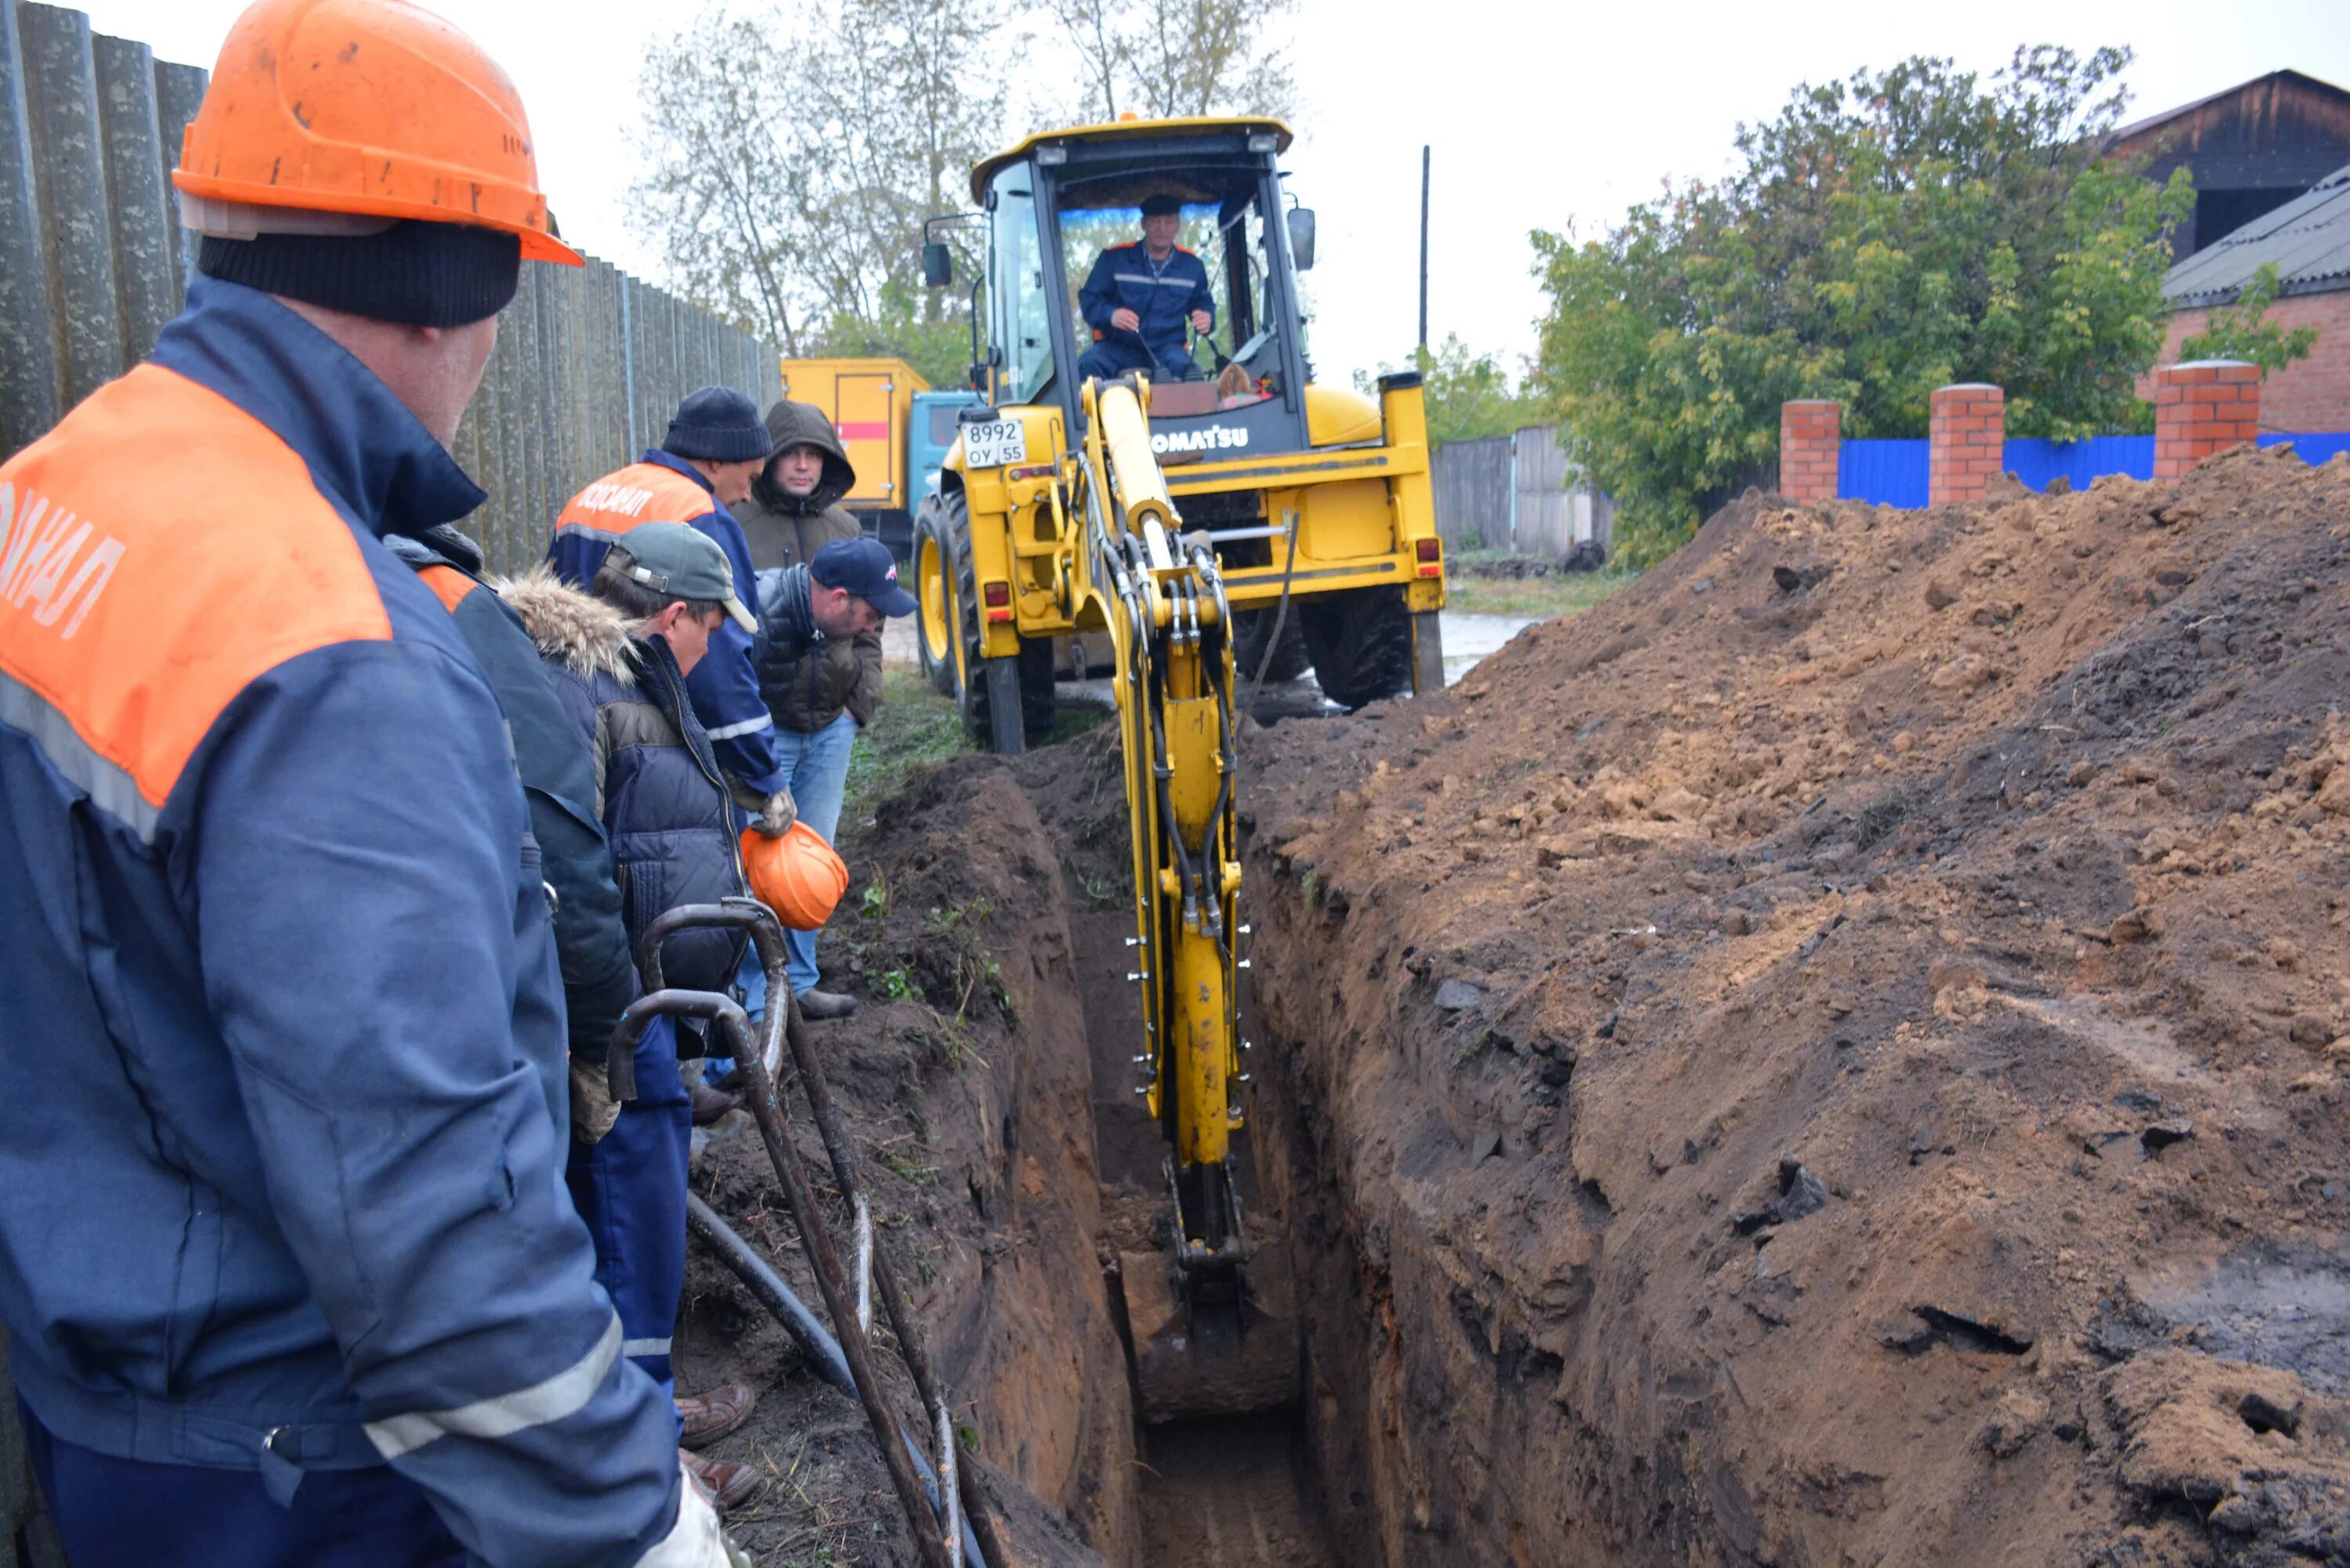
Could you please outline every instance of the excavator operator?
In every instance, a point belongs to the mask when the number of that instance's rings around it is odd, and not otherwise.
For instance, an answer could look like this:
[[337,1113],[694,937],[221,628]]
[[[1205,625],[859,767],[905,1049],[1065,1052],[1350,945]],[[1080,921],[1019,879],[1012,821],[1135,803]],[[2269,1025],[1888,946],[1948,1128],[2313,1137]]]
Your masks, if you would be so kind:
[[1186,347],[1186,327],[1204,337],[1215,327],[1214,303],[1205,265],[1197,254],[1174,243],[1180,227],[1180,202],[1174,195],[1154,194],[1141,203],[1142,238],[1107,248],[1097,257],[1078,296],[1083,316],[1094,332],[1095,341],[1078,359],[1079,377],[1107,379],[1139,369],[1156,380],[1199,380],[1203,375]]

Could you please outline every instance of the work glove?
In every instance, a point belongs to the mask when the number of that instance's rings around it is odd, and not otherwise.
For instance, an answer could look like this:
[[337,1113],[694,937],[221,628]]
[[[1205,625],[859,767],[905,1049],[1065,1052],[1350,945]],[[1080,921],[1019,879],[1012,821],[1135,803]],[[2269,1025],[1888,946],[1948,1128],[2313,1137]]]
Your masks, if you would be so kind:
[[752,825],[755,831],[766,837],[778,838],[787,834],[797,819],[795,802],[789,789],[779,789],[767,796],[760,813]]
[[732,780],[731,793],[736,804],[753,817],[749,826],[764,837],[778,838],[787,834],[797,818],[795,801],[787,787],[764,795],[738,780]]
[[569,1058],[570,1080],[570,1115],[574,1132],[583,1144],[592,1146],[611,1130],[620,1114],[620,1104],[611,1096],[605,1062],[598,1060],[590,1062],[576,1055]]
[[690,1470],[683,1473],[677,1519],[671,1532],[636,1563],[636,1568],[755,1568],[750,1558],[727,1537],[709,1500],[701,1490]]

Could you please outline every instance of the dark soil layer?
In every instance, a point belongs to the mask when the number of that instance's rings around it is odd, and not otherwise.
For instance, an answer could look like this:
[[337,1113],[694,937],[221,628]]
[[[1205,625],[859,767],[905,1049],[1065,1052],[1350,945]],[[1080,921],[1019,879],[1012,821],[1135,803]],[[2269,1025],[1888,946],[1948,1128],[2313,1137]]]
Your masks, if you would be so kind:
[[2343,1080],[2350,990],[2350,733],[2334,710],[2350,682],[2350,466],[2241,453],[2166,486],[2106,479],[2085,493],[1914,513],[1751,495],[1593,614],[1527,631],[1448,694],[1253,736],[1246,784],[1261,1180],[1287,1196],[1309,1350],[1309,1448],[1351,1561],[1391,1564],[2271,1564],[2350,1560],[2350,1097]]
[[[971,757],[922,772],[879,814],[879,827],[845,847],[858,877],[825,940],[827,969],[868,995],[855,1019],[813,1025],[835,1097],[865,1151],[878,1231],[910,1289],[967,1442],[974,1439],[1003,1510],[998,1522],[1017,1563],[1073,1564],[1131,1561],[1136,1469],[1124,1354],[1109,1312],[1093,1240],[1101,1225],[1086,1043],[1057,868],[1033,810],[999,763]],[[729,1520],[737,1538],[764,1564],[911,1563],[906,1526],[858,1405],[814,1378],[786,1335],[720,1265],[696,1248],[691,1258],[679,1376],[686,1392],[739,1378],[763,1394],[754,1422],[710,1451],[762,1465],[775,1477],[766,1498]],[[711,1145],[694,1183],[823,1317],[823,1304],[755,1128],[742,1127]],[[845,1255],[850,1228],[815,1134],[789,1082],[785,1091]],[[907,1419],[916,1407],[894,1356],[883,1354]]]

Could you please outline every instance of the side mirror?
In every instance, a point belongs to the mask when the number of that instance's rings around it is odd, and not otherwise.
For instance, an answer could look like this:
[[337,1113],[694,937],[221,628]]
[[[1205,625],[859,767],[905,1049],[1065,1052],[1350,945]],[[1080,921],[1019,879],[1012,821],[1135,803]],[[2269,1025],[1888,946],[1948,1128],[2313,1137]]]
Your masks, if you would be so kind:
[[1314,266],[1315,242],[1315,215],[1314,210],[1301,207],[1288,209],[1285,215],[1289,244],[1295,268],[1298,271],[1309,270]]
[[945,287],[952,282],[952,269],[951,254],[947,244],[932,241],[921,246],[921,270],[925,286],[934,288]]

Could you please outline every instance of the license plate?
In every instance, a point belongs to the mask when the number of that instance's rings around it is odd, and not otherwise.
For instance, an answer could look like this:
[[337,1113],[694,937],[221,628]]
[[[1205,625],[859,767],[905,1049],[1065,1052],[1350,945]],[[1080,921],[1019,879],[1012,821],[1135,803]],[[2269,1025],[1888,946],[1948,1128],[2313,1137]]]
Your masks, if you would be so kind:
[[966,469],[988,469],[1025,462],[1026,453],[1024,426],[1017,420],[1000,420],[984,422],[967,423],[961,427]]

